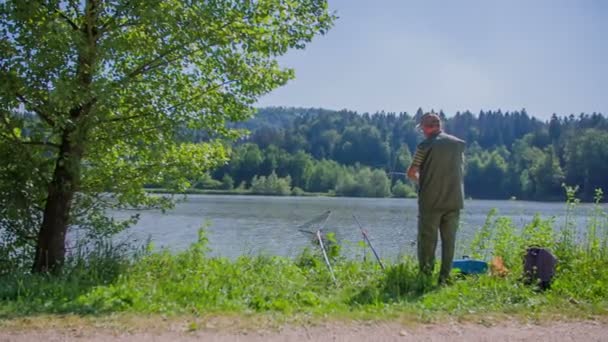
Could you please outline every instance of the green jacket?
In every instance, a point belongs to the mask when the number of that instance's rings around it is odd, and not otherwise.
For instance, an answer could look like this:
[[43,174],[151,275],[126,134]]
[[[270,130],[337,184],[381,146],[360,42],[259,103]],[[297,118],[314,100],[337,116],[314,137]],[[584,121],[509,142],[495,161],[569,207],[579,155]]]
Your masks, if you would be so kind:
[[448,134],[441,132],[440,133],[424,140],[418,146],[414,158],[413,165],[419,167],[419,178],[418,201],[420,210],[453,210],[462,209],[464,204],[464,187],[463,183],[465,142],[458,138]]

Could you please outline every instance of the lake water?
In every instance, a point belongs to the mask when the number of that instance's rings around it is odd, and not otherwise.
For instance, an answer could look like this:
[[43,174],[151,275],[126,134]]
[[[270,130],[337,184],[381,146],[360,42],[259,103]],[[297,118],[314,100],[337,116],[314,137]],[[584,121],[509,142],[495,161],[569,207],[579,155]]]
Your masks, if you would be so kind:
[[[415,199],[388,199],[321,197],[284,197],[213,195],[190,195],[186,200],[164,214],[159,211],[142,211],[140,221],[128,233],[130,237],[139,240],[150,238],[157,248],[166,248],[173,251],[183,250],[196,240],[198,228],[206,224],[212,254],[232,258],[245,254],[265,254],[295,257],[305,246],[310,246],[310,239],[298,231],[298,227],[328,210],[332,212],[326,224],[327,230],[334,231],[339,240],[345,244],[346,253],[353,256],[361,250],[354,246],[362,237],[352,215],[355,214],[370,236],[376,248],[383,258],[395,258],[401,254],[415,253],[417,203]],[[564,225],[565,203],[468,200],[461,216],[461,227],[458,235],[459,252],[481,226],[492,208],[498,209],[499,215],[511,217],[516,225],[522,226],[530,222],[536,213],[546,218],[555,217],[557,228]],[[581,205],[575,214],[575,218],[581,227],[585,224],[592,205]],[[134,212],[116,212],[114,216],[123,217]]]

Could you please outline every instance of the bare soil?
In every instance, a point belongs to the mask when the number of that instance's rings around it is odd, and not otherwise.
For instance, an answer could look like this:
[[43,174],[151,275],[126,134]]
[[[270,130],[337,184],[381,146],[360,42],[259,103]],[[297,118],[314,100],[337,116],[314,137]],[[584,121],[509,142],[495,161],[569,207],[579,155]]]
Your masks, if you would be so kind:
[[108,341],[150,342],[157,341],[206,341],[213,342],[236,341],[248,342],[301,341],[473,341],[487,341],[491,342],[508,341],[608,341],[608,322],[600,321],[551,322],[538,324],[530,324],[514,321],[508,321],[490,326],[472,323],[462,323],[452,322],[428,324],[405,325],[397,323],[360,323],[354,322],[317,325],[313,326],[297,325],[274,328],[266,328],[258,330],[254,327],[242,330],[235,329],[199,327],[185,324],[162,329],[156,328],[128,330],[96,327],[67,327],[3,328],[0,332],[0,342],[28,342],[91,341],[95,342]]

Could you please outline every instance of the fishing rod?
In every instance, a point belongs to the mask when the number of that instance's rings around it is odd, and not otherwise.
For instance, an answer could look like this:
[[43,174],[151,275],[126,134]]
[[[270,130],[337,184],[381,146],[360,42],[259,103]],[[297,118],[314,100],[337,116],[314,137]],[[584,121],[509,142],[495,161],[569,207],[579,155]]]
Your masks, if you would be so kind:
[[[322,233],[324,227],[328,220],[331,215],[331,211],[326,211],[321,217],[325,216],[323,222],[315,232],[310,231],[302,229],[298,231],[309,234],[314,234],[314,235],[318,241],[320,248],[322,252],[325,263],[329,271],[331,277],[335,285],[337,286],[337,280],[335,276],[334,272],[329,260],[325,245],[323,242]],[[317,220],[312,220],[315,221]]]
[[363,238],[372,251],[378,263],[382,269],[382,270],[386,270],[378,254],[372,244],[368,236],[366,231],[363,228],[356,216],[354,214],[352,215],[359,227],[362,234]]
[[323,222],[323,223],[319,228],[316,233],[317,238],[324,257],[324,259],[330,273],[332,279],[335,285],[337,285],[337,281],[336,279],[327,254],[323,241],[321,234],[322,231],[329,218],[331,215],[331,211],[329,211],[327,216]]
[[321,234],[321,230],[318,230],[316,234],[324,259],[330,273],[332,279],[335,285],[337,285],[337,281],[336,279],[328,257],[327,253],[322,240]]

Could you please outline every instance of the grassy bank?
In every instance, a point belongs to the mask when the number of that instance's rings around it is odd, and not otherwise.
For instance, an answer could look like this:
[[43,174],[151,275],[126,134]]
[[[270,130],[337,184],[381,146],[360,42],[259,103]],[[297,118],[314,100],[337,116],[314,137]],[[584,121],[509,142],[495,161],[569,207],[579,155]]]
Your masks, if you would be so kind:
[[[282,317],[389,319],[405,316],[425,321],[453,317],[500,315],[522,315],[541,318],[556,314],[578,317],[608,314],[608,233],[607,216],[598,205],[583,234],[579,234],[567,215],[558,225],[554,219],[536,218],[524,227],[516,227],[508,218],[496,217],[492,213],[469,247],[471,255],[488,260],[493,256],[502,256],[510,273],[505,277],[486,275],[475,277],[456,277],[454,285],[439,288],[432,279],[420,278],[415,260],[406,258],[382,271],[375,263],[349,260],[340,256],[339,246],[335,245],[330,254],[338,284],[333,283],[318,251],[313,247],[295,259],[268,256],[242,257],[235,260],[208,257],[207,238],[202,230],[198,241],[187,250],[177,254],[143,251],[134,258],[126,258],[122,252],[109,245],[98,246],[88,254],[72,258],[63,275],[50,277],[15,271],[0,277],[0,318],[8,319],[43,314],[105,315],[110,313],[203,316],[210,314],[246,315],[258,314]],[[523,252],[528,245],[540,245],[550,248],[560,260],[555,280],[550,290],[541,292],[520,282]],[[576,209],[576,201],[568,201],[569,213]]]

